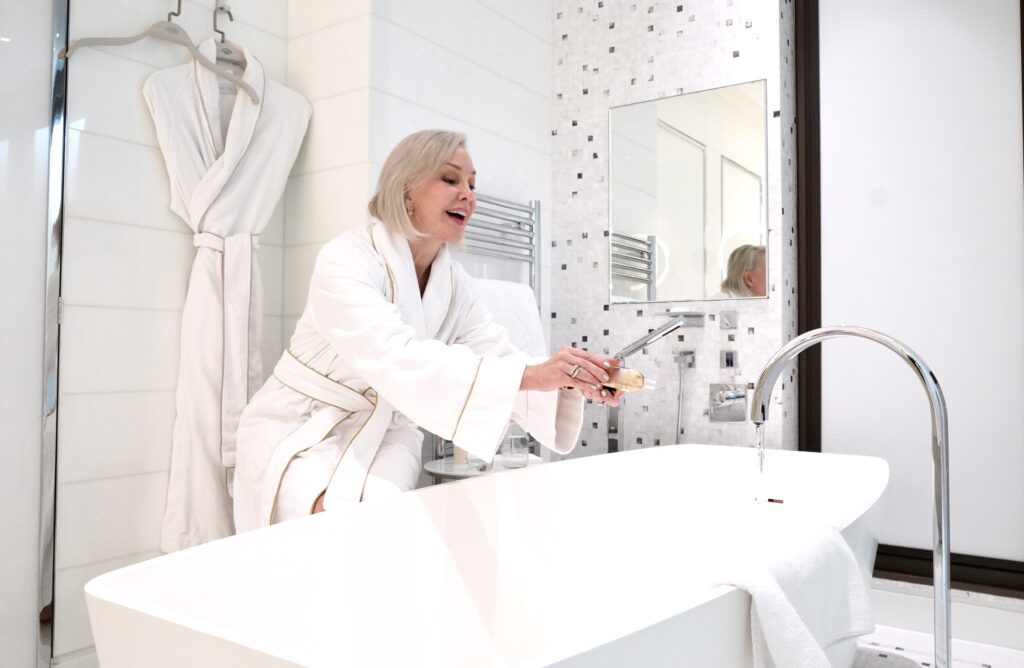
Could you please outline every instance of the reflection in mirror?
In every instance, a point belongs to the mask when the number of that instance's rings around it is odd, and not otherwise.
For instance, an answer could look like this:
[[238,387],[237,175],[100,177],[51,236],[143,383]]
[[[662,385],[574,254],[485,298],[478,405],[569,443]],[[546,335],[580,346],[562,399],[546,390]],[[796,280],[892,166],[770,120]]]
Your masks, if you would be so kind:
[[611,302],[615,303],[765,297],[767,216],[765,123],[766,84],[763,80],[612,108],[609,115],[610,271]]

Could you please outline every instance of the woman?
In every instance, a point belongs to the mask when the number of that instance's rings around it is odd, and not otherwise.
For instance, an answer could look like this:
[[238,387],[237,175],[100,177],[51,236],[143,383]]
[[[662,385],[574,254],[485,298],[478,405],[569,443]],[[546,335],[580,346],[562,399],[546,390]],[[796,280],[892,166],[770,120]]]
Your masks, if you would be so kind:
[[385,162],[369,210],[377,222],[338,236],[320,250],[311,281],[307,305],[286,351],[265,385],[258,391],[242,415],[237,440],[237,465],[234,481],[235,524],[239,532],[351,503],[382,498],[414,487],[419,474],[422,436],[417,425],[442,436],[481,459],[491,461],[510,418],[520,423],[544,445],[562,454],[572,450],[579,434],[584,398],[617,406],[619,395],[600,387],[614,359],[567,347],[548,359],[535,364],[510,345],[506,332],[492,321],[484,305],[475,298],[469,276],[449,258],[447,245],[460,242],[475,207],[475,170],[461,134],[434,130],[415,133],[398,144]]
[[722,292],[714,295],[713,299],[761,297],[766,296],[766,259],[764,246],[746,244],[740,246],[733,250],[728,259],[726,279],[721,283]]

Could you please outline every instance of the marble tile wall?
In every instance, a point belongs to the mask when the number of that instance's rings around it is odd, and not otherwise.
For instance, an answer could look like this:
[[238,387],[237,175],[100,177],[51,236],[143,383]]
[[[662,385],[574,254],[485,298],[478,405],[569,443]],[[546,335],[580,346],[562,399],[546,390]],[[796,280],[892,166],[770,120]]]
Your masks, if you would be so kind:
[[[787,0],[778,4],[757,0],[691,0],[687,2],[586,1],[553,2],[553,186],[550,284],[557,285],[550,311],[553,345],[571,345],[610,354],[662,323],[667,306],[683,306],[706,313],[705,327],[680,329],[628,361],[657,382],[657,389],[630,396],[623,409],[624,422],[620,450],[681,442],[752,444],[754,430],[750,422],[722,423],[708,420],[709,394],[711,383],[752,384],[769,356],[796,333],[795,163],[795,79],[792,4]],[[768,299],[650,304],[608,304],[608,112],[611,107],[760,79],[767,80],[768,206]],[[766,429],[767,446],[796,449],[796,369],[784,374],[773,396],[773,411]],[[569,457],[603,453],[608,449],[606,408],[588,405],[580,445]],[[680,376],[673,355],[686,350],[695,351],[696,366],[683,372],[683,433],[675,433]],[[720,351],[735,351],[739,362],[737,368],[720,369]],[[722,311],[737,311],[738,329],[720,328]]]

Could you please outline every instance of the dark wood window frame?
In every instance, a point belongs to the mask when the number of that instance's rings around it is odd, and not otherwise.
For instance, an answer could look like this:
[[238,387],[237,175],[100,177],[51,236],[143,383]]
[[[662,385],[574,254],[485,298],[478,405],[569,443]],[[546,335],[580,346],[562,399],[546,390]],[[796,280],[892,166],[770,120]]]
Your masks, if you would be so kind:
[[[796,97],[797,113],[797,146],[798,334],[821,326],[821,268],[820,235],[821,212],[819,46],[818,35],[818,0],[795,0]],[[951,578],[954,588],[1024,598],[1024,562],[952,553],[951,558]],[[821,363],[820,346],[815,346],[803,353],[800,358],[798,407],[799,417],[798,440],[800,450],[821,452]],[[932,551],[888,545],[879,545],[874,574],[881,578],[932,584]],[[1020,4],[1022,45],[1024,43],[1024,0]],[[1020,58],[1024,74],[1024,47]]]

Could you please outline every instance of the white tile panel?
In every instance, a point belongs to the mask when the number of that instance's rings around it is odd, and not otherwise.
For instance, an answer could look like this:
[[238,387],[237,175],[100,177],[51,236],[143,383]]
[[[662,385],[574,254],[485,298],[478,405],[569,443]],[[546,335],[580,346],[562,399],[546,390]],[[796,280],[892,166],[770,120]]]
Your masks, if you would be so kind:
[[267,225],[260,234],[260,242],[279,246],[284,244],[284,196],[278,202]]
[[62,295],[66,305],[110,306],[132,308],[179,309],[183,306],[188,278],[195,252],[190,233],[176,232],[69,217],[64,230],[64,258],[62,274]]
[[372,53],[374,88],[423,107],[435,110],[449,117],[503,136],[541,151],[546,151],[550,141],[551,110],[549,93],[542,94],[505,77],[499,76],[476,60],[466,58],[450,49],[447,42],[439,43],[428,40],[387,20],[374,18]]
[[292,174],[302,174],[329,168],[365,162],[369,152],[367,129],[369,125],[370,90],[364,89],[313,102],[313,112],[305,139],[293,169]]
[[143,98],[142,87],[146,79],[156,70],[151,66],[134,61],[117,54],[97,49],[83,49],[73,55],[68,84],[68,127],[117,138],[157,148],[157,141],[151,116]]
[[274,208],[269,220],[263,230],[259,235],[260,244],[269,244],[272,246],[283,246],[285,243],[285,199],[283,195]]
[[169,469],[173,425],[175,414],[175,395],[173,391],[129,392],[71,394],[61,397],[58,431],[60,454],[58,461],[58,483],[70,483],[111,477],[153,473]]
[[370,167],[368,162],[291,177],[285,195],[288,226],[286,233],[286,242],[291,245],[325,242],[347,229],[361,225],[370,219],[367,209],[367,204],[372,194],[373,185],[370,180]]
[[[229,5],[233,13],[236,23],[246,23],[258,29],[281,38],[287,38],[288,0],[230,0]],[[227,21],[226,15],[221,14],[220,22]]]
[[181,315],[176,311],[143,310],[66,306],[64,312],[61,341],[60,393],[172,390],[176,387]]
[[129,555],[158,551],[160,528],[166,497],[167,473],[159,473],[112,478],[78,483],[66,483],[59,486],[57,496],[57,533],[61,547],[57,550],[56,567],[61,570]]
[[478,191],[518,201],[544,198],[544,192],[550,188],[551,158],[549,153],[518,143],[507,138],[475,127],[432,110],[423,108],[379,91],[374,91],[372,101],[372,146],[371,160],[382,163],[394,146],[406,135],[423,128],[440,127],[467,133],[469,150],[478,172],[477,187]]
[[281,316],[282,311],[283,247],[277,245],[261,244],[258,253],[258,262],[260,270],[263,295],[263,315]]
[[443,45],[462,58],[477,64],[545,96],[549,96],[551,88],[551,53],[550,44],[528,30],[509,21],[475,0],[451,0],[444,11],[439,11],[436,5],[415,0],[378,0],[373,7],[374,14],[439,45]]
[[[84,591],[85,584],[90,580],[110,571],[159,556],[159,550],[143,553],[87,565],[58,570],[55,575],[54,603],[54,640],[53,651],[56,656],[65,655],[92,647],[93,642]],[[85,656],[77,656],[64,661],[57,661],[56,666],[80,668],[91,665],[99,667],[94,653],[85,653]]]
[[554,16],[551,0],[530,0],[526,2],[508,2],[504,0],[477,0],[483,5],[512,23],[527,30],[544,42],[550,43],[552,35],[552,21]]
[[[262,380],[264,381],[271,375],[276,364],[285,348],[285,342],[283,338],[283,318],[279,316],[264,316],[261,344],[262,372]],[[259,388],[250,388],[254,390]]]
[[371,0],[347,0],[343,1],[333,0],[287,0],[288,8],[288,38],[294,38],[370,13],[372,4]]
[[299,317],[300,316],[285,316],[282,320],[282,333],[283,349],[287,347],[295,330]]
[[[227,39],[250,50],[254,57],[259,60],[268,78],[284,85],[287,77],[287,57],[286,40],[282,37],[276,36],[242,22],[223,26]],[[207,36],[213,36],[212,30]]]
[[[67,174],[65,188],[65,215],[70,216],[109,221],[176,231],[188,231],[188,226],[169,209],[170,196],[168,179],[162,156],[156,148],[70,129],[68,133],[67,158]],[[126,189],[123,184],[133,184]]]
[[288,85],[311,100],[319,100],[370,85],[370,32],[371,18],[369,14],[288,40]]
[[290,247],[285,248],[284,303],[284,315],[289,316],[299,316],[303,312],[307,299],[310,281],[316,258],[323,244],[316,243]]

